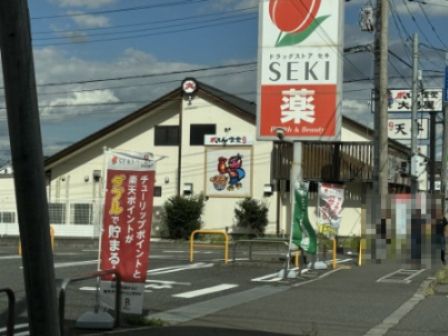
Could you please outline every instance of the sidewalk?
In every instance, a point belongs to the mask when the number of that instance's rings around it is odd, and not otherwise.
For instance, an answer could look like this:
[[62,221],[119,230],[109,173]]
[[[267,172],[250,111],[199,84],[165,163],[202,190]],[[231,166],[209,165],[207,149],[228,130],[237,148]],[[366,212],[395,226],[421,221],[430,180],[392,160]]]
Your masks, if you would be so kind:
[[[323,278],[306,283],[298,281],[290,283],[287,289],[266,297],[245,303],[188,321],[178,325],[160,328],[146,328],[91,334],[89,335],[145,335],[154,334],[162,336],[180,335],[185,336],[193,335],[218,336],[224,335],[249,336],[255,335],[266,336],[300,335],[331,336],[362,336],[381,323],[415,295],[422,282],[432,274],[431,269],[421,273],[408,284],[388,283],[378,283],[376,280],[400,268],[401,265],[391,262],[381,264],[368,263],[362,267],[354,267],[349,270],[339,270]],[[448,327],[446,323],[448,315],[445,311],[447,297],[438,295],[424,299],[393,328],[386,333],[374,335],[437,335],[448,334]],[[285,286],[284,283],[269,286]]]

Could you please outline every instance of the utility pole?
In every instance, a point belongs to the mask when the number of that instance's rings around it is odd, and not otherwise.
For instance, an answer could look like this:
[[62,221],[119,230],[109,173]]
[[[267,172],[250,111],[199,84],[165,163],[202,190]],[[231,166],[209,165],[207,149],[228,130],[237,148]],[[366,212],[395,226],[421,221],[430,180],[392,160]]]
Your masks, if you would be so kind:
[[385,257],[386,247],[386,217],[388,205],[388,175],[389,171],[388,166],[388,137],[387,133],[388,111],[388,27],[389,4],[387,0],[377,0],[377,13],[374,58],[375,57],[374,71],[375,85],[375,116],[374,120],[375,124],[374,155],[373,186],[374,186],[372,201],[373,221],[376,234],[373,238],[372,243],[372,259],[376,261]]
[[445,59],[445,79],[443,97],[443,142],[441,164],[441,186],[443,211],[443,215],[448,218],[448,162],[448,52]]
[[418,76],[419,52],[419,43],[418,34],[415,32],[413,39],[413,58],[412,81],[412,91],[411,140],[411,220],[411,264],[417,263],[420,264],[421,258],[421,224],[417,209],[417,200],[416,200],[418,189],[418,165],[419,163],[417,149],[418,120],[417,116],[418,104],[417,105],[418,97],[418,85],[419,80]]
[[417,33],[415,33],[413,39],[413,53],[412,94],[412,106],[411,110],[412,114],[411,117],[412,121],[411,126],[411,175],[411,191],[412,199],[415,199],[418,188],[417,171],[418,158],[417,149],[418,120],[417,115],[417,111],[418,107],[417,103],[418,95],[418,65],[419,61],[418,54],[418,46],[419,42]]
[[43,163],[42,147],[33,59],[31,43],[30,24],[28,5],[26,0],[17,0],[13,1],[0,1],[0,43],[9,130],[20,233],[22,248],[24,275],[30,333],[33,336],[60,336],[58,319],[53,259],[50,241],[50,233]]

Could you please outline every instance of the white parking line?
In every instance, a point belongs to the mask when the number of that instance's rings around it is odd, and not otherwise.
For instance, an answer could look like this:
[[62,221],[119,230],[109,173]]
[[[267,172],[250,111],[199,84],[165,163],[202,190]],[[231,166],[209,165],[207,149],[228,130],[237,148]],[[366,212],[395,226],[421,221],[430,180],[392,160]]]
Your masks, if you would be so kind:
[[96,291],[97,289],[96,287],[86,286],[82,286],[84,287],[80,287],[79,290],[84,291]]
[[30,332],[28,331],[23,331],[25,332],[15,333],[14,332],[14,336],[26,336],[30,335]]
[[251,281],[256,282],[273,282],[278,281],[283,279],[280,277],[278,277],[279,273],[280,272],[276,272],[274,273],[268,274],[263,276],[251,279]]
[[[174,250],[164,250],[163,253],[178,254],[186,254],[186,256],[189,252],[190,251]],[[211,251],[194,251],[195,254],[199,253],[202,254],[212,254],[216,252]]]
[[181,271],[197,269],[209,268],[214,266],[214,264],[212,263],[205,263],[199,262],[201,263],[196,263],[188,265],[180,265],[161,268],[157,269],[149,270],[147,273],[151,275],[156,275],[172,273]]
[[93,265],[98,263],[98,260],[90,260],[86,261],[68,262],[59,263],[55,263],[54,266],[56,268],[62,268],[80,266],[89,265]]
[[[21,329],[28,328],[29,326],[29,324],[28,323],[24,323],[22,324],[18,324],[14,325],[14,329],[15,331]],[[1,328],[0,329],[0,334],[6,334],[7,327],[3,327]],[[14,333],[15,336],[19,335],[18,333]],[[29,334],[29,331],[26,331],[27,335]],[[25,335],[24,333],[23,335]]]
[[[376,280],[376,282],[401,283],[407,284],[411,283],[411,279],[417,276],[426,270],[427,269],[415,270],[411,270],[399,269],[395,271],[394,271],[383,276]],[[402,275],[402,278],[396,279],[390,278],[396,275]],[[408,276],[404,277],[404,276],[408,274],[410,274]]]
[[21,259],[21,256],[17,255],[10,255],[6,256],[0,256],[0,260],[8,260],[17,259]]
[[210,287],[197,290],[191,291],[186,292],[173,295],[172,294],[173,297],[182,298],[192,298],[205,295],[222,291],[237,287],[239,286],[235,284],[220,284],[222,285],[218,285]]

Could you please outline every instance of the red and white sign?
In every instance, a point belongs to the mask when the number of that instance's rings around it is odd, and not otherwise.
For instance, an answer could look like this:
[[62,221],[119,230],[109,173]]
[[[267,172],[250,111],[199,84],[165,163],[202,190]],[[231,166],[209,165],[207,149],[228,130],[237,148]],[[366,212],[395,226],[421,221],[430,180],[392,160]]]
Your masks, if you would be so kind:
[[[107,169],[105,199],[103,214],[103,227],[101,241],[101,247],[100,270],[116,269],[119,273],[122,281],[122,312],[139,314],[142,310],[144,285],[147,273],[153,202],[153,192],[155,169],[155,163],[151,154],[114,152],[109,151],[107,155]],[[114,291],[112,275],[103,277],[101,286],[103,303],[112,308],[114,301],[113,297]]]
[[260,5],[259,83],[257,119],[258,139],[267,140],[275,140],[279,129],[283,130],[286,139],[295,140],[340,140],[341,113],[342,45],[342,0],[261,0]]

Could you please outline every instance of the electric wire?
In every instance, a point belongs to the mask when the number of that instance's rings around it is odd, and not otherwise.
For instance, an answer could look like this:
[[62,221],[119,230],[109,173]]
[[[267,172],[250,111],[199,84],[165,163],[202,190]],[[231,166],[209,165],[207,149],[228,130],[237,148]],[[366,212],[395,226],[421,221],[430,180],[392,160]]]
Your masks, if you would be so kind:
[[199,19],[209,17],[219,16],[245,12],[248,11],[252,11],[258,7],[247,7],[239,9],[232,10],[222,11],[211,13],[205,13],[198,15],[187,16],[174,18],[170,19],[150,21],[126,24],[122,24],[105,27],[84,28],[68,29],[62,30],[40,31],[33,31],[33,36],[38,35],[53,35],[56,33],[72,33],[74,30],[78,32],[100,31],[109,30],[115,30],[120,28],[137,27],[151,25],[164,24],[174,22],[190,20]]
[[183,5],[189,5],[201,3],[211,1],[209,0],[182,0],[184,1],[164,2],[150,5],[129,7],[123,8],[114,9],[97,11],[90,11],[81,13],[67,14],[52,15],[36,17],[31,17],[31,20],[42,20],[55,19],[69,17],[77,16],[94,15],[113,14],[127,12],[143,10],[168,7]]

